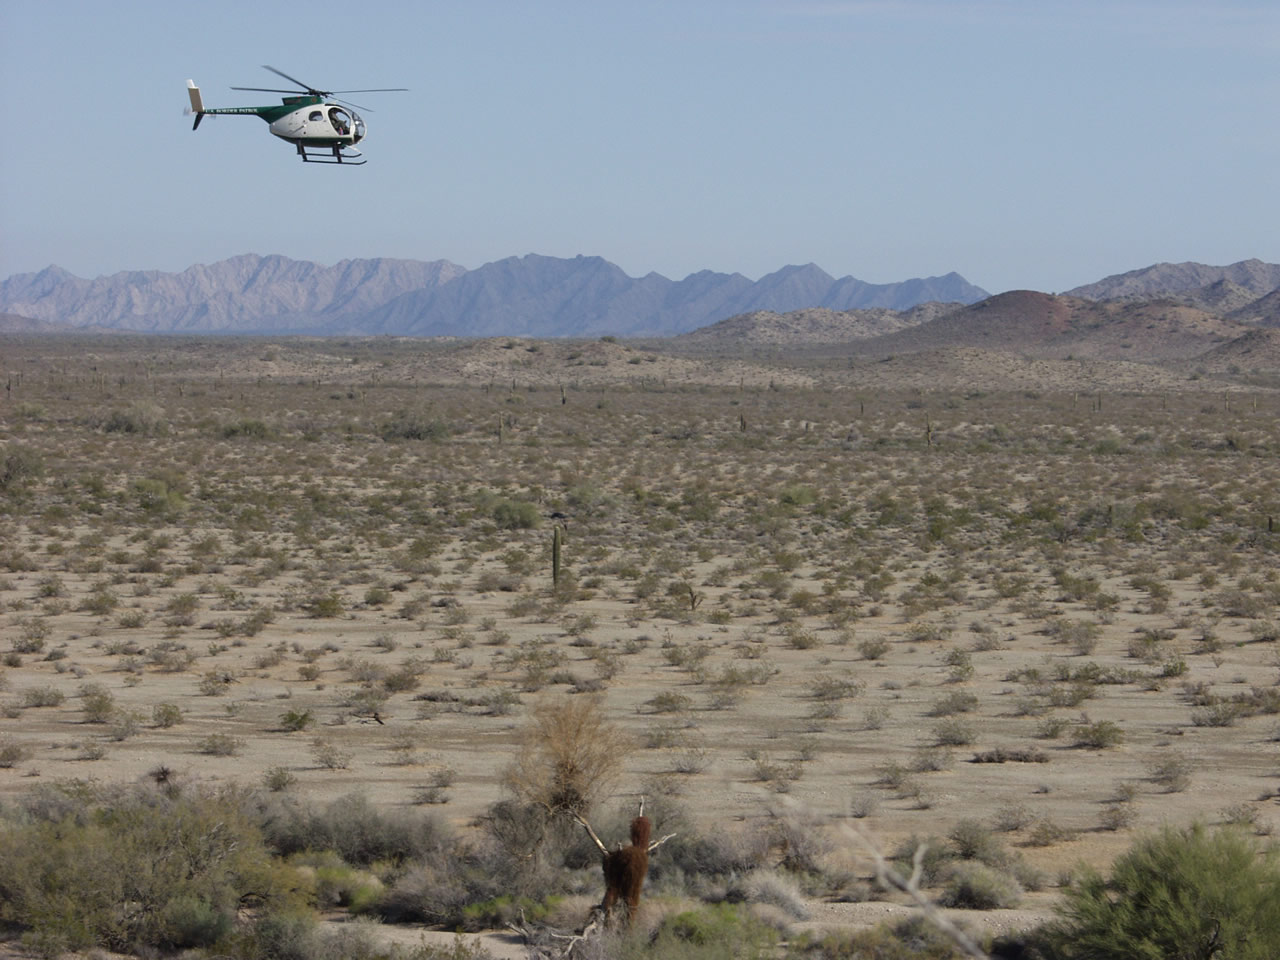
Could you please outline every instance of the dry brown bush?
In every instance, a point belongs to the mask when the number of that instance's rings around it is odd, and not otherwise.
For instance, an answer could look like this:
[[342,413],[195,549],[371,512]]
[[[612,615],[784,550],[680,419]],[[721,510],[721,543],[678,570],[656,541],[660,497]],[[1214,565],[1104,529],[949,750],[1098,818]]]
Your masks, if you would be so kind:
[[579,695],[544,699],[533,707],[529,721],[522,733],[520,749],[516,759],[504,772],[503,781],[508,790],[524,801],[537,804],[553,814],[584,817],[593,805],[603,797],[621,773],[626,758],[634,748],[632,740],[607,717],[602,697]]

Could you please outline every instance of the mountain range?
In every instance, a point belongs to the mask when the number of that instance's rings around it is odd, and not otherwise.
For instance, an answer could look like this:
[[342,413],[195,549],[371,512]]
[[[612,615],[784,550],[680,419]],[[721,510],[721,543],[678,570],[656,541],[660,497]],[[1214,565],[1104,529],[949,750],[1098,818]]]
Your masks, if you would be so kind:
[[246,255],[176,273],[128,272],[86,281],[55,267],[0,282],[0,332],[23,333],[127,331],[208,334],[582,338],[604,336],[662,338],[671,351],[717,355],[786,349],[821,356],[891,357],[974,349],[1041,360],[1126,360],[1149,364],[1194,362],[1205,369],[1280,369],[1280,265],[1250,260],[1222,267],[1193,263],[1163,263],[1116,275],[1055,295],[1020,289],[992,296],[955,274],[880,285],[831,276],[814,265],[785,267],[756,281],[734,274],[701,271],[676,282],[654,273],[635,279],[601,257],[512,257],[469,270],[447,261],[350,260],[328,267],[278,256]]
[[48,324],[159,333],[463,336],[667,336],[686,332],[736,314],[759,310],[786,311],[803,308],[906,310],[929,300],[968,305],[988,295],[956,274],[873,285],[848,276],[837,280],[813,264],[785,267],[754,282],[739,273],[698,272],[676,282],[653,272],[637,279],[600,257],[557,258],[535,255],[502,259],[470,271],[446,260],[427,262],[381,258],[343,261],[330,267],[284,257],[249,254],[175,273],[133,271],[85,280],[53,265],[37,273],[14,275],[0,283],[0,311]]

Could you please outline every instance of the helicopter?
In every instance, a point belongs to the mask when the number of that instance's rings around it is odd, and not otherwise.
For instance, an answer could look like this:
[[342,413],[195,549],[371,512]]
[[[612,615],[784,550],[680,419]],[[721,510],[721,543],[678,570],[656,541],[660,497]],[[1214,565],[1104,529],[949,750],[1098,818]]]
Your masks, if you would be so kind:
[[356,146],[366,135],[366,125],[354,108],[358,105],[335,98],[334,93],[402,92],[408,88],[382,88],[340,91],[323,91],[310,86],[269,65],[263,65],[265,69],[297,85],[298,90],[283,90],[267,88],[230,87],[234,90],[288,94],[279,106],[205,108],[199,88],[191,79],[187,81],[190,106],[188,113],[195,113],[194,132],[205,115],[245,114],[258,116],[268,123],[272,134],[295,145],[298,154],[304,162],[363,165],[366,161]]

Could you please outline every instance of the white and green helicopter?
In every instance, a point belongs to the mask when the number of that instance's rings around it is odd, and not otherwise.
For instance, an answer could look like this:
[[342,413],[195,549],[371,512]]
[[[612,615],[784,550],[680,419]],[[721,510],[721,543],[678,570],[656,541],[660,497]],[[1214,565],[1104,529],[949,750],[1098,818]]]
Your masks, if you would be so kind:
[[194,131],[205,115],[245,114],[258,116],[268,123],[272,134],[295,145],[298,155],[306,162],[332,163],[358,165],[366,162],[355,145],[365,138],[366,125],[354,108],[358,105],[337,99],[334,93],[400,92],[408,88],[383,88],[341,91],[324,91],[311,87],[273,67],[264,65],[266,69],[297,85],[300,90],[282,90],[266,88],[231,87],[235,90],[288,94],[280,106],[205,108],[199,89],[191,79],[187,81],[191,113],[195,113]]

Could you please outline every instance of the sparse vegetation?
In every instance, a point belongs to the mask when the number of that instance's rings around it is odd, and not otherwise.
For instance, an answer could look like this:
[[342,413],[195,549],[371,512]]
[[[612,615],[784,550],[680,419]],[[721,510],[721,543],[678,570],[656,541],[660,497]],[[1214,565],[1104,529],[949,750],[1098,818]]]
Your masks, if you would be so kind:
[[[92,351],[17,339],[5,345],[25,374],[1,440],[18,464],[0,497],[0,804],[47,804],[69,776],[107,785],[117,768],[147,769],[162,757],[179,772],[146,787],[172,803],[204,782],[252,784],[257,808],[294,832],[266,840],[272,855],[317,857],[340,841],[317,826],[352,782],[368,783],[373,800],[331,812],[388,856],[387,864],[306,864],[325,891],[367,889],[341,870],[375,873],[381,892],[359,894],[365,913],[461,925],[486,923],[595,882],[595,848],[553,815],[588,811],[608,844],[624,837],[640,791],[657,821],[683,800],[715,823],[705,838],[682,821],[653,863],[653,888],[693,902],[742,897],[794,919],[805,898],[873,897],[870,876],[812,851],[833,825],[778,832],[760,798],[849,815],[840,825],[937,835],[947,858],[930,866],[928,896],[964,903],[1010,902],[1037,883],[1035,863],[1091,858],[1101,870],[1138,828],[1197,811],[1263,834],[1274,830],[1275,755],[1259,747],[1277,725],[1277,480],[1280,421],[1265,373],[1232,379],[1229,418],[1211,377],[1095,397],[1057,386],[903,389],[886,380],[896,363],[810,357],[770,385],[722,378],[715,357],[691,380],[657,375],[665,349],[616,344],[528,344],[294,341],[269,347],[289,374],[253,375],[265,345],[219,341],[198,364],[168,341],[94,342]],[[405,852],[398,818],[443,802],[466,842],[433,846],[445,866],[431,867]],[[516,731],[525,749],[506,772],[508,816],[491,811]],[[202,946],[251,956],[240,927]],[[252,934],[265,952],[292,922],[276,917]],[[676,950],[675,926],[655,919],[658,940]],[[183,905],[195,929],[221,913]],[[699,908],[683,931],[715,926]],[[458,357],[487,374],[456,375]]]

